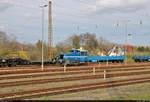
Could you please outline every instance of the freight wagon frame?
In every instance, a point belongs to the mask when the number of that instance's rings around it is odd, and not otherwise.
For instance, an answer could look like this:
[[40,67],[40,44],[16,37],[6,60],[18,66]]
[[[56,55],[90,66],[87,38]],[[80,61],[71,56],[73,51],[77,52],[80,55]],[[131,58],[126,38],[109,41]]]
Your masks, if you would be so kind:
[[150,61],[150,56],[134,56],[132,57],[135,62],[141,62]]

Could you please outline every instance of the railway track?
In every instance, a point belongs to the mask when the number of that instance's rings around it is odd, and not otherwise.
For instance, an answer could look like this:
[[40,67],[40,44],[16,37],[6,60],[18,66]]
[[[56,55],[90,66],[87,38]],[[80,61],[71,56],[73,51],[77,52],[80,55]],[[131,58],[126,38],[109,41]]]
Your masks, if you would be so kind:
[[[81,80],[96,79],[100,79],[104,77],[104,75],[102,74],[98,74],[100,75],[90,75],[84,76],[72,77],[56,78],[42,79],[43,80],[39,79],[33,80],[24,81],[20,81],[6,82],[0,83],[0,87],[2,88],[7,87],[20,86],[25,85],[29,85],[42,84],[47,83],[58,82],[73,81]],[[150,71],[141,71],[139,72],[132,72],[120,73],[106,74],[106,78],[119,77],[124,76],[128,76],[143,75],[150,74]]]
[[[53,71],[51,72],[58,71],[64,71],[63,67],[59,67],[61,68],[46,68],[43,70],[40,69],[36,70],[38,69],[34,69],[30,70],[32,69],[28,70],[30,69],[24,70],[12,70],[14,71],[10,70],[4,71],[6,70],[0,71],[0,75],[13,74],[17,74],[32,73],[37,73],[42,72]],[[93,68],[100,69],[98,68],[103,69],[107,69],[105,68],[109,69],[112,68],[110,69],[115,68],[123,68],[138,67],[143,67],[150,66],[150,64],[142,65],[144,64],[140,65],[130,65],[116,66],[105,66],[101,67],[95,66],[88,66],[84,67],[86,66],[82,67],[68,67],[67,69],[68,71],[83,70],[91,70]]]
[[3,100],[14,100],[27,99],[39,97],[51,95],[51,96],[54,95],[69,93],[72,93],[82,91],[91,90],[101,88],[105,88],[112,87],[121,86],[134,84],[139,83],[150,82],[150,77],[142,77],[144,78],[139,78],[127,79],[123,80],[107,81],[93,83],[83,84],[74,85],[70,86],[58,87],[52,88],[42,89],[27,91],[20,92],[10,93],[4,94],[0,94],[0,99]]
[[[11,70],[24,69],[40,69],[41,67],[37,65],[33,65],[29,66],[24,66],[10,67],[0,67],[0,70]],[[52,65],[54,66],[50,65],[52,66],[48,65],[50,66],[43,66],[46,68],[52,67],[53,68],[59,68],[61,66]]]
[[[55,73],[51,73],[41,74],[43,73],[38,74],[24,75],[9,76],[6,76],[0,77],[0,80],[16,79],[27,78],[33,78],[37,77],[50,76],[65,75],[71,75],[78,74],[91,73],[94,71],[92,69],[87,71],[73,72],[68,72],[64,73],[64,72]],[[131,68],[129,69],[114,69],[112,70],[108,69],[107,72],[114,72],[129,71],[133,71],[142,70],[146,70],[149,68]],[[103,70],[99,69],[98,70],[97,68],[96,73],[101,72],[105,72]]]
[[[23,66],[9,67],[0,67],[0,71],[3,70],[12,70],[25,69],[41,69],[41,67],[37,65],[26,65],[28,66]],[[139,62],[135,62],[131,63],[127,63],[127,65],[135,65],[146,64],[150,64],[150,62],[143,62],[137,63]],[[45,68],[60,68],[60,66],[54,65],[49,65],[45,66]],[[93,64],[79,66],[77,67],[83,67],[94,66],[98,66],[97,62],[96,64],[91,63]],[[121,66],[126,64],[122,63],[124,64],[116,63],[113,63],[109,64],[109,66],[118,65],[119,65]],[[101,64],[102,66],[106,66],[106,64],[102,63]],[[72,67],[71,65],[70,67]],[[74,67],[74,66],[73,65],[73,67]]]

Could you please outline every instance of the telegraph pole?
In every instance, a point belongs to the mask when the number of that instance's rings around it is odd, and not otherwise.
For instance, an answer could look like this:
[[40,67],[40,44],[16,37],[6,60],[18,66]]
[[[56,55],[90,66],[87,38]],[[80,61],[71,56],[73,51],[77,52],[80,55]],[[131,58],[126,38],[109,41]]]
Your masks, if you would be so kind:
[[[125,35],[126,35],[125,40],[125,44],[127,47],[128,43],[128,40],[127,42],[128,38],[128,22],[130,22],[130,20],[126,20],[124,21],[125,25]],[[124,51],[124,56],[125,54],[125,49]]]
[[[130,20],[126,20],[125,23],[125,35],[126,33],[125,42],[127,44],[125,44],[127,48],[128,43],[127,39],[128,41],[128,22],[130,22]],[[125,64],[127,64],[127,58],[125,61]],[[124,53],[125,56],[126,52],[126,50]],[[124,48],[124,50],[125,50],[125,49]]]
[[48,38],[49,44],[48,42],[49,48],[49,55],[50,61],[52,59],[53,55],[53,50],[52,41],[53,43],[52,38],[52,3],[53,2],[49,1],[49,33]]

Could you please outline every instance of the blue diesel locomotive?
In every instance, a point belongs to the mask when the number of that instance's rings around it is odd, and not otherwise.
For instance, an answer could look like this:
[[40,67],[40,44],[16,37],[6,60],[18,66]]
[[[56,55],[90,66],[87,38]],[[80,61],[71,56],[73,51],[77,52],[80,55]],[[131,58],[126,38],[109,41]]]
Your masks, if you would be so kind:
[[85,50],[69,50],[71,51],[67,54],[60,54],[60,56],[58,58],[58,63],[62,65],[67,64],[68,65],[72,65],[87,64],[88,62],[88,52]]

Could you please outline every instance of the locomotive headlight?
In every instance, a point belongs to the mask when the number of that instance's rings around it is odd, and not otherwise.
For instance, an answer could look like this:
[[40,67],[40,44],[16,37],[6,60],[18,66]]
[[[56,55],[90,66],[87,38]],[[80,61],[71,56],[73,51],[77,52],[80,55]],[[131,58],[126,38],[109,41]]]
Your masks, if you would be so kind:
[[3,59],[2,62],[5,62],[5,59]]

